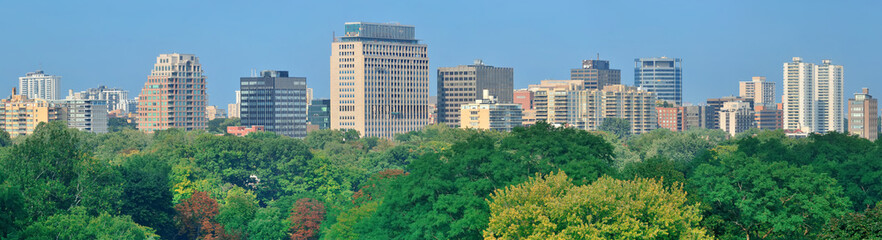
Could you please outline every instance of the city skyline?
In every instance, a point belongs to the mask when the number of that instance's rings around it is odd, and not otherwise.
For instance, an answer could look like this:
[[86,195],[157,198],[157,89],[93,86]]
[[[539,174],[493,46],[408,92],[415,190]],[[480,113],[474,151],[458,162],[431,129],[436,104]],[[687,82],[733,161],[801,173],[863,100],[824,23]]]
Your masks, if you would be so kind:
[[[801,57],[810,63],[829,58],[846,67],[845,92],[857,92],[863,87],[874,89],[882,88],[874,77],[875,56],[882,48],[873,43],[882,41],[882,35],[871,22],[881,18],[870,11],[877,2],[849,2],[819,7],[823,2],[805,2],[799,5],[771,2],[757,7],[750,2],[725,3],[666,4],[647,2],[636,8],[629,8],[622,3],[602,2],[563,2],[559,4],[503,6],[487,2],[477,3],[474,9],[463,10],[461,19],[440,18],[441,14],[453,9],[456,4],[436,3],[421,3],[411,7],[399,6],[386,9],[366,3],[350,3],[351,9],[332,14],[334,3],[297,3],[279,2],[236,4],[228,2],[205,4],[186,2],[160,16],[179,16],[191,7],[200,7],[205,12],[181,17],[137,17],[160,12],[161,3],[73,3],[51,2],[9,2],[0,7],[0,19],[17,24],[0,25],[3,32],[26,32],[35,29],[64,36],[65,42],[54,38],[41,39],[22,37],[2,39],[3,53],[17,58],[7,58],[0,66],[0,78],[8,80],[0,87],[11,88],[18,77],[38,69],[64,77],[60,92],[83,90],[101,85],[137,92],[149,72],[150,59],[159,54],[176,52],[198,55],[204,64],[210,105],[224,106],[234,101],[235,83],[253,69],[289,69],[294,75],[307,77],[318,98],[329,98],[328,67],[325,61],[333,32],[340,33],[339,24],[352,21],[379,22],[397,22],[418,27],[417,38],[430,46],[430,93],[435,93],[435,68],[453,66],[479,58],[491,65],[513,67],[515,72],[514,88],[521,88],[544,79],[568,79],[570,69],[579,67],[578,61],[597,57],[610,61],[610,68],[621,69],[626,84],[634,74],[631,65],[634,58],[664,56],[684,59],[683,95],[685,103],[702,103],[703,99],[738,94],[734,90],[717,86],[733,86],[754,76],[764,76],[781,87],[780,64],[793,57]],[[267,14],[251,18],[225,18],[242,13],[258,13],[272,7],[296,8],[297,17],[289,18]],[[605,23],[590,26],[594,31],[573,30],[584,25],[575,13],[590,6]],[[154,24],[175,23],[183,20],[191,22],[194,28],[166,30],[177,38],[156,38]],[[14,9],[41,9],[46,15],[35,21],[19,22],[31,12]],[[535,16],[516,18],[493,18],[508,12],[535,12]],[[257,33],[279,28],[290,29],[276,38],[266,38]],[[673,24],[644,24],[658,18],[654,11],[666,12],[665,19]],[[84,59],[111,59],[100,66]],[[439,9],[425,14],[415,10],[425,8]],[[639,37],[647,34],[659,37],[653,41]],[[779,12],[785,5],[794,11]],[[561,4],[571,5],[565,9],[554,7]],[[828,18],[812,17],[823,12]],[[824,34],[817,34],[817,29],[824,29]]]

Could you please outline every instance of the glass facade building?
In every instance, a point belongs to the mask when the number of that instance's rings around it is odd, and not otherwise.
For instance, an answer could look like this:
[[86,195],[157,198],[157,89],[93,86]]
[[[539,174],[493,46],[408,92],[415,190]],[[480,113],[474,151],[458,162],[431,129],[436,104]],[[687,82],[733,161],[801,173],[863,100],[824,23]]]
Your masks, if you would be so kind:
[[308,107],[308,122],[313,125],[317,125],[321,129],[330,129],[330,107],[331,99],[316,99],[311,101],[311,103]]
[[682,60],[678,58],[673,58],[661,57],[659,58],[643,58],[635,59],[635,80],[634,85],[648,91],[655,93],[658,99],[677,105],[682,105]]
[[264,130],[287,136],[301,138],[306,137],[306,77],[289,77],[288,71],[278,71],[266,70],[261,72],[261,77],[240,77],[240,117],[242,126],[265,126]]

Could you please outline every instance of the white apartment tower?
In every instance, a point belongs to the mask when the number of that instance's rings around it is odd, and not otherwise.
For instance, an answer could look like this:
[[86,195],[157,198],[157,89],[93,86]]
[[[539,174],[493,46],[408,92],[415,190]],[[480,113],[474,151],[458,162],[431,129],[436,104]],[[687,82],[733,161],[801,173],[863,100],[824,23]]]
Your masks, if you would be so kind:
[[784,129],[793,130],[800,130],[807,133],[809,132],[824,133],[831,131],[843,132],[843,67],[839,65],[833,65],[830,60],[823,60],[821,65],[802,62],[802,58],[794,57],[792,62],[783,63],[784,92],[782,98],[784,117]]
[[33,99],[58,100],[59,98],[59,92],[61,76],[46,75],[41,69],[36,71],[27,73],[25,77],[19,77],[19,83],[20,95],[23,95]]
[[385,24],[358,22],[346,22],[344,35],[332,43],[332,54],[330,58],[331,129],[355,129],[363,136],[390,138],[397,134],[421,129],[429,123],[429,60],[427,56],[427,45],[419,43],[415,36],[413,26],[394,24]]

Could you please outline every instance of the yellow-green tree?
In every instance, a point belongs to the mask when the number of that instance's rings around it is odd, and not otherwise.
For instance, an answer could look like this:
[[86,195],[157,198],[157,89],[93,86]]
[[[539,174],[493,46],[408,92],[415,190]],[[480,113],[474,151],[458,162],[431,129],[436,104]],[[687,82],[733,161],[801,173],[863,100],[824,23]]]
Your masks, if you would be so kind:
[[544,176],[538,175],[520,184],[496,190],[490,197],[489,203],[491,211],[489,226],[483,233],[484,239],[709,239],[705,229],[698,225],[702,218],[697,204],[687,204],[686,194],[680,186],[666,187],[658,180],[652,179],[618,180],[605,176],[588,185],[575,186],[564,172]]

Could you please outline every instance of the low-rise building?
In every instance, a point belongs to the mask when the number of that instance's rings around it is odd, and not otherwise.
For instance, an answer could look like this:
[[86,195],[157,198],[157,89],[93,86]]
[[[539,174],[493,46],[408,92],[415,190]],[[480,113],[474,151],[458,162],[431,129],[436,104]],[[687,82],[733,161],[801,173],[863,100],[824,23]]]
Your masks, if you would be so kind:
[[[492,96],[481,100],[476,100],[475,103],[461,105],[460,120],[460,128],[470,128],[485,129],[503,131],[510,131],[516,127],[522,126],[523,118],[522,120],[523,113],[520,104],[508,103],[499,103]],[[485,91],[485,97],[490,94]]]
[[263,132],[264,130],[264,126],[228,126],[227,129],[227,133],[230,134],[237,136],[245,136],[253,132]]

